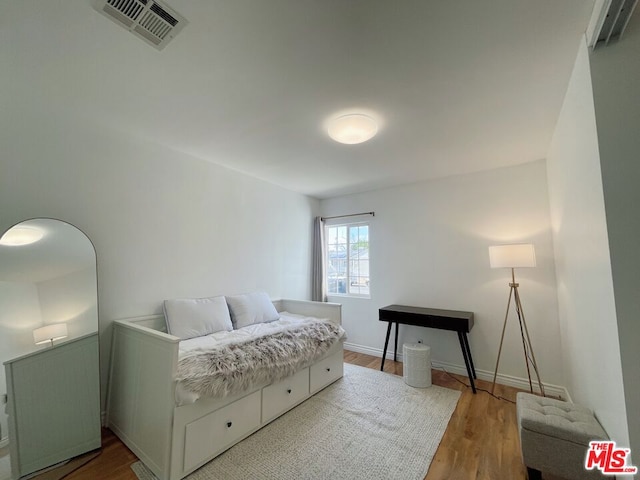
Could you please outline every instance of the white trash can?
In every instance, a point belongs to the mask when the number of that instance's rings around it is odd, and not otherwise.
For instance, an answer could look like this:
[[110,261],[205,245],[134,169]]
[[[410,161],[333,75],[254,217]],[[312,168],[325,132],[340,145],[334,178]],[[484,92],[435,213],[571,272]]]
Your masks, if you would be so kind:
[[403,367],[403,375],[405,383],[410,386],[420,388],[430,387],[432,384],[430,347],[420,343],[414,344],[403,344],[403,356],[404,360]]

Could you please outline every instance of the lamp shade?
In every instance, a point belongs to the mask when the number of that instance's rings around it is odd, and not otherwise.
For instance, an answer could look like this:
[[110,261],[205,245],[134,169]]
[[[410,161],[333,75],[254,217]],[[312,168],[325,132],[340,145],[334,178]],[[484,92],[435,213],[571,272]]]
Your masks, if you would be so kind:
[[489,249],[490,264],[491,268],[511,268],[532,267],[536,267],[535,250],[533,244],[512,244],[508,245],[490,246]]
[[34,340],[36,345],[42,344],[67,337],[68,334],[67,325],[66,323],[61,323],[57,324],[52,324],[44,326],[34,330],[33,333]]

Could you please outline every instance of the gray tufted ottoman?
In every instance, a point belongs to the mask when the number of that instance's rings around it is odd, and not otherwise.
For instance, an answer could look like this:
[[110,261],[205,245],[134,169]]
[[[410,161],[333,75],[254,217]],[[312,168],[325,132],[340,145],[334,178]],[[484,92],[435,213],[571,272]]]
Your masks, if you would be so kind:
[[530,480],[541,479],[541,471],[571,480],[604,479],[600,471],[596,469],[589,471],[583,467],[590,440],[607,440],[608,436],[596,419],[590,409],[575,404],[554,399],[536,396],[528,393],[521,392],[517,394],[517,415],[522,455]]

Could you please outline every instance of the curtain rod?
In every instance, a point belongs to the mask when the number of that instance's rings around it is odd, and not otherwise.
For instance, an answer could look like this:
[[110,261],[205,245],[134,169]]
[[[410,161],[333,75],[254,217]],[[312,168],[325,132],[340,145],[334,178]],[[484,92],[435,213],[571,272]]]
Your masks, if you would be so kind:
[[368,215],[375,216],[375,212],[371,211],[372,212],[366,212],[350,214],[337,216],[325,217],[321,217],[322,222],[323,221],[331,219],[342,218],[356,216]]

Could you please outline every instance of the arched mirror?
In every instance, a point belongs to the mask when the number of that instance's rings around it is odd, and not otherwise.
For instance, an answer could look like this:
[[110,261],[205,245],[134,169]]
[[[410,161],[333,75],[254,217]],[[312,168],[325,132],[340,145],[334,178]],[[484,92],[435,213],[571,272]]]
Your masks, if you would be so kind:
[[86,235],[74,226],[62,221],[51,219],[31,219],[16,225],[0,236],[0,360],[3,364],[0,374],[0,480],[18,479],[100,447],[100,406],[96,259],[94,247]]

